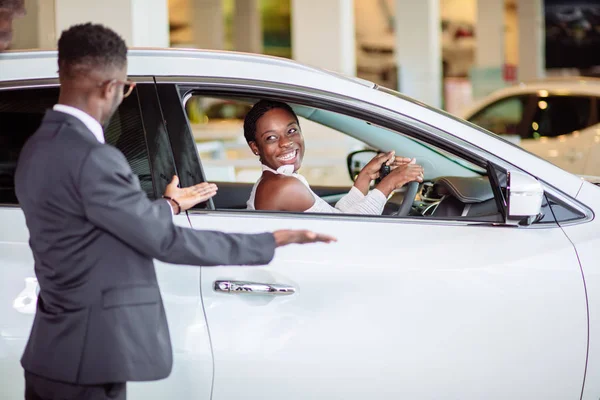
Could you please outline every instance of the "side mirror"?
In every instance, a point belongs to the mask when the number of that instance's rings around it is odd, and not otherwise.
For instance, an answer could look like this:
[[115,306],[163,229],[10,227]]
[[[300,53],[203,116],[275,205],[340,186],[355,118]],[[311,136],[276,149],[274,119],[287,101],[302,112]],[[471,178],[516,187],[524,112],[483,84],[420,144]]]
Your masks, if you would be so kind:
[[541,209],[544,193],[544,189],[538,180],[527,174],[517,171],[508,171],[507,176],[507,219],[522,225],[529,225],[536,221],[541,213]]
[[359,173],[366,164],[374,157],[379,153],[374,150],[366,150],[361,150],[350,153],[347,157],[347,165],[349,174],[352,181],[354,181]]

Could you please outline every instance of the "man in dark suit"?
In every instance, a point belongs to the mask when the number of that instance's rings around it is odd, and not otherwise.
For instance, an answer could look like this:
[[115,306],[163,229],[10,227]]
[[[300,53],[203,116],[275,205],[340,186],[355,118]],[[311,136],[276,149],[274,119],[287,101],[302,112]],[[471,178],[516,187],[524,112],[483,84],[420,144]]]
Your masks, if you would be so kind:
[[331,242],[333,238],[307,231],[282,231],[252,235],[236,235],[180,228],[174,224],[171,217],[216,194],[216,185],[204,183],[188,188],[177,188],[177,177],[166,187],[165,198],[152,202],[146,197],[125,158],[116,148],[105,144],[102,129],[134,85],[127,81],[126,44],[116,33],[100,25],[82,24],[64,31],[58,43],[58,59],[61,88],[59,103],[47,113],[39,129],[26,144],[21,153],[15,177],[16,193],[26,218],[40,291],[32,330],[22,358],[26,382],[25,398],[30,399],[85,399],[126,398],[125,382],[153,380],[168,377],[172,367],[172,353],[167,323],[153,264],[154,258],[171,263],[208,266],[221,265],[263,265],[271,261],[276,247],[294,243]]

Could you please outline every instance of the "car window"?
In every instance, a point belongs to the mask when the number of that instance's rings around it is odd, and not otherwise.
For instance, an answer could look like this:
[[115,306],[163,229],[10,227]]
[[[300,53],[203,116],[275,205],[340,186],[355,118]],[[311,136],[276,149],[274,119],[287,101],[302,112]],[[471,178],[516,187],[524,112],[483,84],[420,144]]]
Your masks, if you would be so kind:
[[469,121],[494,133],[501,135],[519,135],[519,126],[524,116],[525,109],[529,98],[528,96],[515,96],[499,100],[489,105],[469,119]]
[[[333,206],[346,194],[353,183],[352,177],[380,151],[395,150],[397,155],[415,158],[425,169],[425,183],[420,186],[409,215],[431,218],[476,218],[486,221],[501,222],[501,215],[485,168],[474,164],[455,154],[413,137],[406,133],[396,131],[372,121],[309,105],[288,103],[297,114],[304,139],[305,153],[299,173],[305,177],[317,195]],[[220,133],[218,123],[213,127],[205,127],[209,130],[204,137],[190,117],[200,159],[206,180],[217,183],[220,189],[213,200],[215,209],[245,209],[253,185],[261,175],[260,160],[250,151],[243,135],[243,122],[239,121],[230,128],[237,136]],[[382,215],[395,215],[404,199],[405,188],[390,196]],[[253,103],[258,100],[239,97],[239,102]],[[204,97],[195,101],[213,102],[219,99]],[[188,116],[194,115],[187,103]]]
[[532,120],[532,124],[527,129],[527,134],[526,138],[537,139],[541,137],[555,137],[588,127],[590,125],[591,103],[591,98],[583,96],[550,96],[546,97],[538,97],[534,115]]
[[[186,103],[186,110],[198,152],[202,160],[203,169],[207,180],[215,182],[228,182],[255,183],[262,173],[259,160],[250,150],[243,134],[243,119],[255,101],[250,100],[222,99],[197,95],[193,95]],[[298,115],[300,124],[308,149],[303,160],[302,173],[311,185],[336,186],[351,186],[352,182],[346,168],[346,156],[354,150],[366,148],[365,143],[352,138],[341,132]]]
[[[22,147],[26,141],[38,128],[47,109],[51,109],[58,99],[59,89],[55,88],[34,88],[0,91],[0,204],[7,204],[14,205],[18,204],[14,188],[14,175],[18,158]],[[140,114],[136,91],[123,102],[115,114],[109,126],[105,131],[106,142],[115,146],[124,153],[133,171],[138,177],[143,189],[149,197],[154,197],[149,160]]]
[[133,172],[137,175],[142,189],[147,195],[151,199],[155,198],[148,149],[141,115],[137,89],[134,89],[131,95],[125,98],[113,116],[108,127],[105,130],[105,137],[106,143],[113,145],[123,153],[127,160]]

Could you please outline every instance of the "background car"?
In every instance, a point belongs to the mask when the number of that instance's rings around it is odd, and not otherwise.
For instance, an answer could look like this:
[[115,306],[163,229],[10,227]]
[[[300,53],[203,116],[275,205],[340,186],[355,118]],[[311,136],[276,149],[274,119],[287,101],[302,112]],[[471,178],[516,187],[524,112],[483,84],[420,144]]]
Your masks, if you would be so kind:
[[[600,220],[600,189],[474,125],[373,84],[285,60],[246,54],[183,50],[132,50],[128,53],[129,74],[138,86],[119,108],[105,134],[108,143],[122,150],[149,199],[159,199],[174,173],[185,187],[205,180],[218,183],[218,196],[173,219],[177,226],[245,233],[289,229],[308,229],[333,235],[339,241],[329,245],[289,246],[278,250],[272,263],[264,266],[199,267],[155,263],[169,324],[174,355],[174,369],[168,380],[127,384],[130,399],[185,398],[223,400],[247,398],[300,400],[310,398],[459,398],[464,399],[549,398],[599,398],[600,358]],[[186,105],[194,97],[197,101],[251,103],[263,97],[288,102],[299,116],[307,146],[303,166],[329,176],[330,184],[317,185],[323,175],[304,172],[316,193],[333,205],[349,190],[357,170],[379,151],[395,150],[397,154],[414,158],[425,168],[425,183],[408,185],[391,196],[382,215],[317,214],[247,210],[244,206],[254,182],[241,174],[245,168],[261,168],[258,160],[229,149],[220,160],[198,152]],[[24,376],[18,362],[30,329],[37,295],[27,227],[10,179],[4,180],[0,202],[0,399],[22,397]],[[0,122],[6,114],[11,122],[0,124],[0,136],[12,137],[8,171],[21,145],[35,130],[34,122],[59,99],[55,51],[0,54]],[[230,180],[220,180],[213,167],[230,163],[234,170]],[[329,132],[327,140],[318,132]]]
[[500,90],[487,97],[462,114],[463,118],[495,133],[519,145],[529,151],[575,174],[595,176],[600,176],[600,80],[593,78],[558,78],[517,85]]

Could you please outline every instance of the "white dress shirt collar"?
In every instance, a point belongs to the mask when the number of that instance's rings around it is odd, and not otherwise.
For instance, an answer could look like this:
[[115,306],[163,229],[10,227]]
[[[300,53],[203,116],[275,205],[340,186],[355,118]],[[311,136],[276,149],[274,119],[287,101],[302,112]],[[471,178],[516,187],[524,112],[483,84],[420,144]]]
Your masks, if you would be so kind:
[[54,111],[62,112],[70,115],[80,120],[93,134],[100,143],[105,143],[105,139],[103,129],[100,123],[95,119],[85,112],[77,108],[61,104],[56,104],[53,108]]

